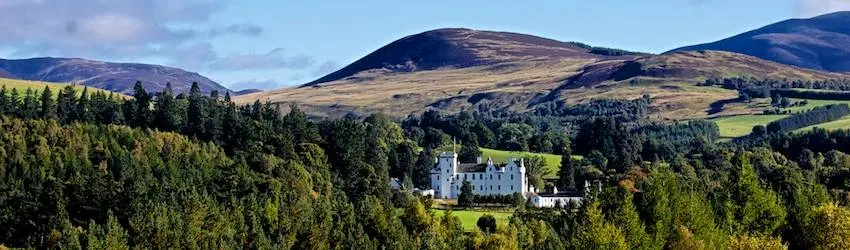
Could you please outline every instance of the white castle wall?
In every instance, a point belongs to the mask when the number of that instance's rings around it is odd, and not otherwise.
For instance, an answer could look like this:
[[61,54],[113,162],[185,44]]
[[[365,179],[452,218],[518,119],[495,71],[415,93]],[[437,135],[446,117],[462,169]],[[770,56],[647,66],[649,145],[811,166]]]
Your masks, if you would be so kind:
[[459,163],[457,158],[457,154],[452,152],[442,152],[439,157],[435,168],[431,173],[431,187],[434,189],[436,198],[450,199],[456,199],[460,194],[460,190],[464,181],[470,182],[474,193],[480,195],[503,194],[524,193],[528,192],[528,186],[525,167],[522,160],[513,159],[509,160],[506,166],[502,167],[495,166],[492,160],[488,160],[486,169],[482,172],[458,172],[457,167]]

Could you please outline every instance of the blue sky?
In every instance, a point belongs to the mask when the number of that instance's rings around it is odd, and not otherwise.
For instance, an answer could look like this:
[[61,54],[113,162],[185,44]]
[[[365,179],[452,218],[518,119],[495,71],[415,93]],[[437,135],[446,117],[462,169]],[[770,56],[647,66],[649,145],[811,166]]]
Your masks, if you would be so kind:
[[525,33],[565,41],[579,41],[594,45],[658,53],[681,46],[713,41],[789,18],[804,17],[840,10],[850,10],[850,0],[671,0],[625,1],[618,0],[452,1],[440,0],[410,1],[361,0],[357,1],[241,0],[1,0],[0,5],[0,29],[8,31],[0,40],[0,58],[20,58],[41,56],[80,57],[99,60],[164,64],[199,72],[232,89],[284,87],[307,82],[341,67],[398,38],[436,28],[457,27]]

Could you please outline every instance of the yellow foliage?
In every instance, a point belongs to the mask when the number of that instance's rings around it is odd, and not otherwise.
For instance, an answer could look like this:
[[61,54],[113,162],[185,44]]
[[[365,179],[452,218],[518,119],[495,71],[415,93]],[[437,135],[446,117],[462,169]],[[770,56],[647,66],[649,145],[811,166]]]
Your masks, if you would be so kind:
[[677,230],[677,238],[674,242],[670,242],[669,249],[674,250],[698,250],[707,249],[703,241],[694,237],[694,235],[688,228],[683,226],[679,226]]
[[839,206],[833,203],[829,203],[815,208],[813,212],[813,217],[808,228],[814,249],[850,249],[850,210],[844,207]]
[[778,238],[767,236],[755,236],[744,235],[740,236],[734,236],[730,237],[729,248],[731,250],[787,250],[788,248],[787,244],[785,244]]

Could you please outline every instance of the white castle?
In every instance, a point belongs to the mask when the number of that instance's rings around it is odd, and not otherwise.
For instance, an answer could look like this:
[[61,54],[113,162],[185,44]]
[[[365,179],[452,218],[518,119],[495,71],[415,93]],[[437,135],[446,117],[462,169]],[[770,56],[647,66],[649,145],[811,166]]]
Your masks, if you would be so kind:
[[480,156],[477,163],[459,163],[457,154],[453,152],[444,152],[439,155],[435,168],[430,172],[431,180],[431,186],[434,191],[434,197],[442,199],[455,199],[460,195],[463,182],[467,181],[471,184],[473,193],[480,195],[505,194],[522,193],[525,197],[529,190],[526,173],[526,169],[522,159],[510,158],[506,165],[498,166],[494,165],[492,159],[488,159],[487,164],[482,163]]

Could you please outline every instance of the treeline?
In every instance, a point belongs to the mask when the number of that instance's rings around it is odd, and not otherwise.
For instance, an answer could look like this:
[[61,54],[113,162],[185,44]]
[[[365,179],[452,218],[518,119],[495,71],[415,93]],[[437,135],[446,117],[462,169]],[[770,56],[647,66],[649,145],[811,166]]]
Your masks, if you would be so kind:
[[592,117],[600,117],[598,116],[612,117],[623,122],[632,122],[646,120],[648,113],[648,107],[651,102],[651,97],[645,94],[643,97],[633,100],[601,99],[597,99],[584,103],[569,105],[563,103],[551,102],[539,105],[534,110],[534,115],[541,116],[572,117],[576,120],[580,120]]
[[[834,104],[814,108],[808,111],[800,113],[768,123],[766,129],[768,133],[785,133],[809,126],[831,121],[837,120],[845,116],[850,115],[850,107],[846,104]],[[758,128],[753,131],[757,132]]]
[[702,85],[709,86],[719,85],[727,89],[733,89],[735,90],[749,88],[789,89],[793,88],[850,91],[850,79],[845,78],[841,79],[813,80],[800,80],[760,78],[750,77],[735,77],[731,78],[711,78],[706,80]]
[[805,90],[799,89],[772,89],[770,94],[790,98],[810,99],[831,100],[850,100],[850,91],[847,92],[829,91]]
[[567,42],[570,44],[589,50],[589,53],[602,55],[609,56],[616,56],[633,55],[637,56],[652,55],[648,53],[638,52],[629,51],[620,49],[601,47],[595,47],[584,43],[578,42]]

